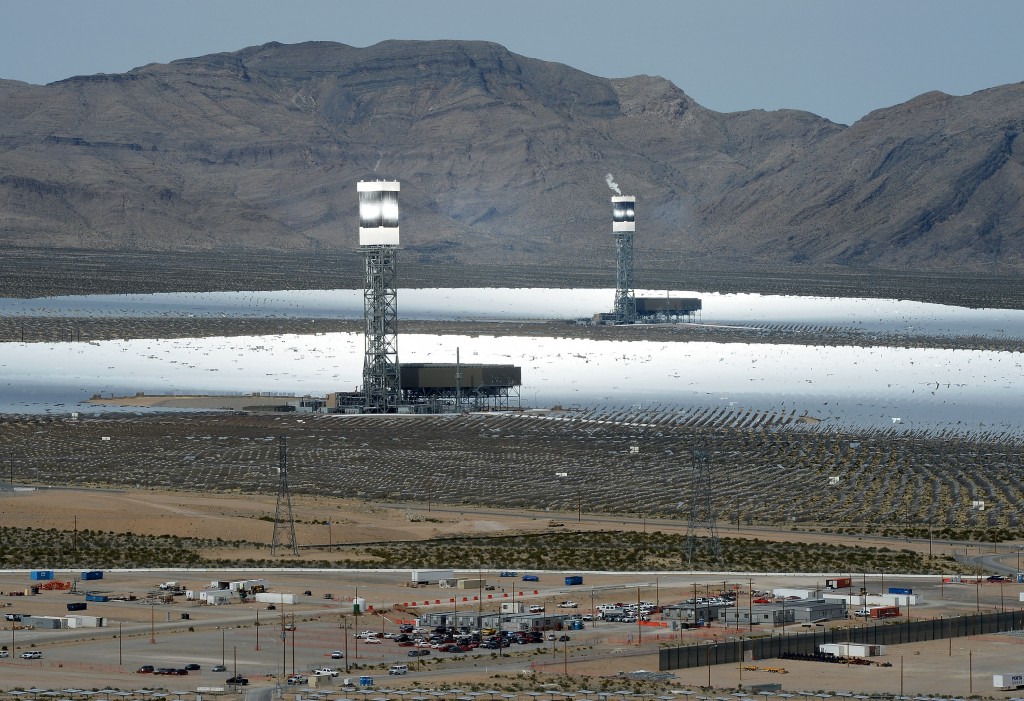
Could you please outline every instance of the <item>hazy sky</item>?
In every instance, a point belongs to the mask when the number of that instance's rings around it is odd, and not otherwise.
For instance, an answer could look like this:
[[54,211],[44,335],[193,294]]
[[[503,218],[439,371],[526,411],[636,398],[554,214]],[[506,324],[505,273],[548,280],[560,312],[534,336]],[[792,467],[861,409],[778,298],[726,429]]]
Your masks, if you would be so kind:
[[271,41],[290,43],[321,39],[364,47],[386,39],[473,39],[495,41],[522,55],[564,63],[602,77],[648,74],[666,77],[707,108],[722,110],[801,108],[848,125],[873,109],[893,105],[933,89],[959,95],[1024,79],[1020,32],[1024,24],[1024,0],[537,0],[361,0],[289,0],[0,0],[0,77],[41,84],[79,74],[123,72],[138,65],[243,48]]

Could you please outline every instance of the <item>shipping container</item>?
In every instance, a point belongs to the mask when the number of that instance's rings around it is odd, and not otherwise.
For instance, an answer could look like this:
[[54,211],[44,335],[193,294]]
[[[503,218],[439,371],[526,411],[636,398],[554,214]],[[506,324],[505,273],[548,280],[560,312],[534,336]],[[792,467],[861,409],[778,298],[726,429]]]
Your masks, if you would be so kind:
[[85,600],[88,602],[109,602],[109,596],[104,594],[92,593],[87,593],[85,596]]
[[81,573],[80,580],[98,580],[103,578],[103,571],[87,571]]
[[826,589],[835,589],[848,588],[852,586],[852,578],[848,577],[838,577],[840,578],[826,579]]
[[567,576],[564,581],[566,586],[583,585],[583,576]]
[[887,590],[889,594],[905,595],[909,595],[913,594],[913,590],[909,588],[891,587]]
[[81,611],[87,609],[87,604],[84,602],[74,602],[70,603],[66,603],[66,607],[68,611]]
[[52,580],[54,576],[54,572],[51,570],[41,570],[37,571],[31,571],[30,575],[30,579],[34,581],[41,581]]
[[477,589],[481,589],[487,585],[486,579],[459,579],[456,584],[456,588],[461,589],[466,589],[470,590]]
[[879,606],[877,607],[873,607],[869,609],[869,617],[875,619],[898,617],[900,616],[900,608],[897,606]]

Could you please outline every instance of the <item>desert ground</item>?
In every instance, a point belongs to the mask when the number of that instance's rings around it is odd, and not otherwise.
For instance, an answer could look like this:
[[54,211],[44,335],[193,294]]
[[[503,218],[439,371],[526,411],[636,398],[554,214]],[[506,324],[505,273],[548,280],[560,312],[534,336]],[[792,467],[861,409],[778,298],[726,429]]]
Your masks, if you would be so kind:
[[[348,649],[349,677],[375,673],[377,686],[399,689],[437,686],[504,689],[515,695],[550,683],[565,688],[705,691],[709,677],[715,694],[761,683],[780,683],[784,691],[898,692],[901,680],[906,694],[967,695],[971,691],[1006,699],[1014,694],[991,691],[991,673],[1017,670],[1024,638],[1011,635],[989,635],[886,648],[885,660],[891,667],[828,664],[785,660],[748,660],[744,664],[676,671],[667,681],[655,684],[632,681],[626,675],[638,670],[658,670],[657,649],[665,644],[700,644],[742,635],[773,634],[779,630],[738,631],[720,626],[676,633],[664,628],[638,629],[632,624],[600,623],[572,634],[572,641],[559,647],[535,646],[498,658],[489,654],[453,656],[438,652],[407,676],[386,678],[387,664],[407,661],[406,649],[392,645],[356,647],[352,629],[391,630],[418,612],[463,606],[491,610],[510,595],[551,607],[565,598],[575,597],[584,613],[597,604],[642,598],[663,604],[682,601],[698,589],[739,586],[740,591],[820,586],[822,575],[680,572],[584,573],[586,586],[578,591],[563,586],[561,573],[540,573],[539,584],[501,578],[492,570],[478,572],[496,588],[487,592],[408,587],[409,571],[270,568],[246,572],[193,570],[109,571],[100,582],[74,582],[79,596],[86,586],[106,593],[138,596],[139,601],[90,604],[89,614],[107,617],[106,629],[0,631],[0,637],[12,650],[42,649],[43,660],[0,659],[1,688],[138,688],[165,685],[168,690],[222,685],[227,675],[207,671],[219,662],[250,677],[253,687],[275,685],[282,672],[307,671],[322,663],[341,665],[324,657],[333,649]],[[211,533],[269,543],[273,524],[252,518],[274,508],[273,495],[224,495],[152,490],[41,489],[0,498],[0,526],[67,529],[70,516],[78,529],[132,530],[140,533],[190,535]],[[516,511],[444,508],[431,522],[409,520],[409,507],[297,494],[293,502],[300,544],[321,538],[323,527],[303,524],[343,511],[351,520],[333,534],[335,544],[393,539],[414,540],[452,533],[536,530],[536,518]],[[912,586],[925,602],[914,610],[914,618],[948,616],[1017,606],[1024,585],[953,585],[936,576],[907,578],[893,575],[880,581],[876,575],[869,579],[869,587]],[[192,590],[224,578],[267,578],[272,590],[299,595],[299,603],[270,612],[257,603],[207,607],[179,596],[168,602],[143,603],[159,582],[173,580]],[[82,598],[63,591],[45,591],[30,597],[15,595],[30,584],[27,570],[0,572],[0,604],[5,612],[64,615],[66,602]],[[140,665],[179,666],[199,662],[203,669],[177,681],[133,673]],[[379,614],[352,620],[350,602],[357,595]],[[615,528],[683,527],[677,524],[626,520]],[[301,555],[318,561],[331,557],[331,543]],[[281,623],[294,622],[297,629],[282,648]],[[58,570],[54,579],[74,581],[79,573]],[[476,574],[471,566],[462,571],[469,578]],[[604,526],[583,521],[581,528]]]

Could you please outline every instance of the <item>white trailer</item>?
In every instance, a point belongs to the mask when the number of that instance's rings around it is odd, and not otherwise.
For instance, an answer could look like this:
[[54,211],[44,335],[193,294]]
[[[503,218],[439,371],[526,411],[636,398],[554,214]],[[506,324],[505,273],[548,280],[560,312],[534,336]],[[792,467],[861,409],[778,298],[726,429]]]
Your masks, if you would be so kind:
[[415,585],[424,585],[433,583],[437,583],[443,580],[455,580],[455,575],[454,570],[448,569],[444,570],[411,570],[411,583]]
[[199,600],[209,605],[221,605],[230,603],[234,599],[236,595],[229,591],[217,589],[211,590],[203,590],[199,592]]
[[993,687],[998,689],[1005,690],[1018,689],[1024,687],[1024,672],[1017,672],[1015,673],[997,673],[993,674]]
[[[923,598],[918,594],[892,594],[863,596],[859,595],[848,595],[826,591],[821,593],[820,597],[829,601],[844,601],[849,606],[864,607],[885,606],[896,606],[907,607],[919,605]],[[1024,601],[1023,593],[1020,600]]]
[[885,646],[881,645],[853,643],[846,642],[844,643],[822,644],[818,646],[820,652],[846,658],[863,658],[880,656],[885,655]]
[[298,599],[296,595],[289,593],[267,592],[261,592],[254,595],[253,598],[256,602],[263,603],[286,604],[296,604]]
[[70,628],[81,628],[102,627],[106,626],[106,618],[102,617],[88,616],[69,616],[66,617],[68,622],[67,627]]

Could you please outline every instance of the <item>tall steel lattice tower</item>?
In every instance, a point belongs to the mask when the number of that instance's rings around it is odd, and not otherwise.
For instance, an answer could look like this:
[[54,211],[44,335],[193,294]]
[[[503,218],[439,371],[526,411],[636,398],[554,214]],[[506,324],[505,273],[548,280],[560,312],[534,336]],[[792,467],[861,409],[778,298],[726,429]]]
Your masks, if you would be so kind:
[[613,233],[616,244],[616,289],[614,309],[617,324],[632,323],[636,321],[636,303],[633,285],[634,258],[633,251],[633,240],[635,229],[635,206],[636,198],[632,196],[613,196],[611,200],[613,209]]
[[359,230],[359,246],[364,258],[365,277],[364,292],[364,334],[365,346],[363,376],[364,411],[368,413],[394,413],[402,399],[398,356],[396,266],[396,253],[399,243],[399,218],[398,196],[400,189],[400,182],[379,181],[358,183],[360,225]]
[[278,547],[289,547],[295,556],[299,556],[295,527],[295,522],[292,507],[287,475],[287,438],[283,434],[279,439],[279,484],[272,541],[272,555],[276,554]]
[[712,477],[709,452],[702,448],[693,448],[692,453],[692,495],[690,513],[685,545],[688,568],[692,569],[694,554],[698,549],[698,539],[706,532],[708,553],[716,563],[722,562],[722,548],[717,534],[716,515],[713,502]]

